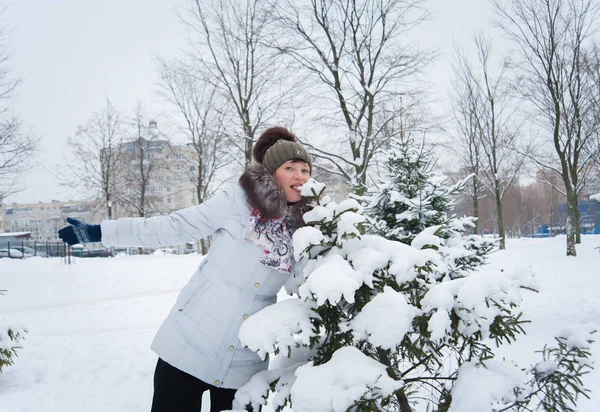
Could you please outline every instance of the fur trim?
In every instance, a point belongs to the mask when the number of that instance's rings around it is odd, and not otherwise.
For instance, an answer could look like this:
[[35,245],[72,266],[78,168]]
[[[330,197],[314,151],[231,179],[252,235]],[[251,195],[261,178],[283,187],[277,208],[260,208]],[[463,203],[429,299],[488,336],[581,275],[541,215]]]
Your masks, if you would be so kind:
[[308,211],[305,203],[301,201],[300,202],[293,204],[289,206],[290,215],[291,219],[292,229],[295,230],[306,225],[303,219],[303,214]]
[[249,203],[251,207],[259,209],[263,218],[272,219],[280,217],[287,211],[287,202],[283,190],[272,176],[263,165],[256,163],[251,163],[246,169],[238,181],[245,192]]

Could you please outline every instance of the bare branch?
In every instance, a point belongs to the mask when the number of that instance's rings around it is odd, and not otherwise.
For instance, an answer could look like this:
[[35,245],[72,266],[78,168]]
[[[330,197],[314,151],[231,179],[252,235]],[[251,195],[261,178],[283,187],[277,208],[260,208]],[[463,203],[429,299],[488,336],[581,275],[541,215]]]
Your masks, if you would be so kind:
[[325,157],[334,164],[340,162],[337,170],[344,170],[350,164],[350,179],[365,183],[369,166],[377,152],[385,145],[379,142],[390,138],[382,132],[384,125],[396,117],[397,112],[386,118],[383,106],[387,102],[398,102],[401,96],[410,94],[415,90],[407,88],[408,80],[413,80],[433,57],[433,53],[408,44],[402,44],[401,36],[427,19],[427,13],[422,9],[420,0],[350,1],[338,0],[331,1],[311,0],[305,4],[298,1],[288,0],[276,5],[277,21],[282,34],[275,39],[275,48],[290,58],[314,85],[313,100],[322,103],[325,110],[318,111],[320,115],[328,118],[332,123],[343,127],[347,132],[336,138],[337,143],[344,144],[347,153],[339,157],[325,155],[328,151],[314,152],[317,157]]

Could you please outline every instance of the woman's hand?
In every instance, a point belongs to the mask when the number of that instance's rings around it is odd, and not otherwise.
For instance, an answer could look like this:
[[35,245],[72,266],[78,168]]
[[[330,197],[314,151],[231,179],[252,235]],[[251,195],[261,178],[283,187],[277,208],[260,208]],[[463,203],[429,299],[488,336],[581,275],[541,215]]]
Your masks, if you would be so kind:
[[59,238],[69,245],[88,243],[99,242],[101,241],[101,229],[100,225],[91,225],[83,221],[71,218],[67,218],[67,221],[70,225],[63,228],[58,231]]

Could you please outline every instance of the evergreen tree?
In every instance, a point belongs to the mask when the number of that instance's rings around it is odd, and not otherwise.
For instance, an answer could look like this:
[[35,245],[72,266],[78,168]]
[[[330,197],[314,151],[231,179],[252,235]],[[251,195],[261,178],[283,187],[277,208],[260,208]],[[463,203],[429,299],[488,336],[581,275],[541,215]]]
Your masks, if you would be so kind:
[[[460,263],[477,254],[467,249],[477,242],[460,242],[458,234],[463,229],[454,219],[440,220],[438,225],[426,228],[413,237],[410,245],[363,232],[367,220],[357,200],[349,199],[338,204],[324,195],[324,186],[312,181],[303,186],[303,195],[313,195],[311,210],[304,215],[308,225],[294,233],[294,251],[303,273],[286,286],[298,298],[281,301],[258,312],[245,321],[240,331],[241,342],[263,356],[275,356],[269,370],[255,375],[236,395],[235,405],[242,410],[258,410],[270,392],[274,392],[273,405],[278,411],[288,404],[296,412],[389,411],[462,411],[465,405],[484,405],[479,410],[534,410],[536,402],[546,402],[561,410],[558,398],[565,406],[574,405],[578,394],[586,394],[580,378],[590,367],[586,361],[591,333],[567,347],[547,349],[544,354],[547,359],[525,371],[508,362],[494,360],[493,346],[512,342],[523,329],[519,307],[522,289],[533,287],[531,273],[522,271],[512,273],[490,270],[471,270],[478,265]],[[569,385],[558,387],[564,375],[569,375]],[[487,385],[482,391],[472,391],[481,381]]]
[[409,137],[403,139],[393,140],[391,151],[385,163],[387,171],[383,181],[376,186],[370,188],[366,197],[366,214],[376,219],[373,232],[387,239],[410,244],[413,239],[426,228],[448,223],[448,215],[454,207],[452,196],[458,193],[461,185],[450,187],[445,184],[444,179],[433,175],[435,164],[431,152],[427,151],[423,145],[416,145],[413,139]]
[[[487,240],[480,236],[468,234],[475,225],[475,218],[471,217],[458,218],[452,214],[457,199],[472,175],[453,185],[448,185],[445,177],[434,173],[436,161],[431,151],[422,144],[417,144],[412,137],[407,136],[392,141],[392,148],[385,164],[387,172],[379,184],[370,188],[366,196],[362,198],[366,214],[371,220],[369,231],[387,239],[412,244],[416,236],[421,237],[414,246],[435,248],[445,257],[446,263],[455,267],[448,272],[452,277],[461,276],[468,270],[473,270],[484,264],[488,255],[495,246],[496,240]],[[440,240],[440,244],[424,245],[425,234],[430,232],[434,233]]]
[[[0,374],[5,366],[9,366],[14,363],[14,359],[17,355],[17,350],[20,349],[19,342],[27,331],[23,328],[11,326],[4,326],[0,321]],[[2,295],[5,290],[0,290],[0,295]]]

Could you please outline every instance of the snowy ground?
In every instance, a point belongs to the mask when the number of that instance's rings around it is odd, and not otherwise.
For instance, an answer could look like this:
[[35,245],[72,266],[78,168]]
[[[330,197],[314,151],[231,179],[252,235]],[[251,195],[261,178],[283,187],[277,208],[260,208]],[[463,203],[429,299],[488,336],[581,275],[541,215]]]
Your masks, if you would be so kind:
[[[0,374],[0,412],[148,411],[152,392],[152,376],[156,358],[149,348],[154,333],[169,310],[178,293],[202,258],[192,255],[168,256],[129,256],[110,259],[77,259],[74,265],[66,266],[58,259],[31,258],[23,261],[0,259],[0,289],[8,290],[5,296],[0,296],[0,324],[21,325],[29,330],[15,364]],[[524,365],[537,360],[532,351],[539,349],[564,327],[581,323],[590,323],[600,328],[600,249],[600,236],[586,236],[578,249],[579,258],[565,258],[565,237],[550,239],[524,239],[508,241],[508,251],[494,254],[491,265],[503,267],[530,266],[535,270],[541,290],[539,294],[527,293],[523,309],[527,318],[533,321],[527,328],[527,334],[503,353]],[[577,410],[581,412],[596,412],[600,405],[600,343],[595,343],[592,350],[598,369],[586,377],[585,383],[592,392],[591,400],[582,399]]]

